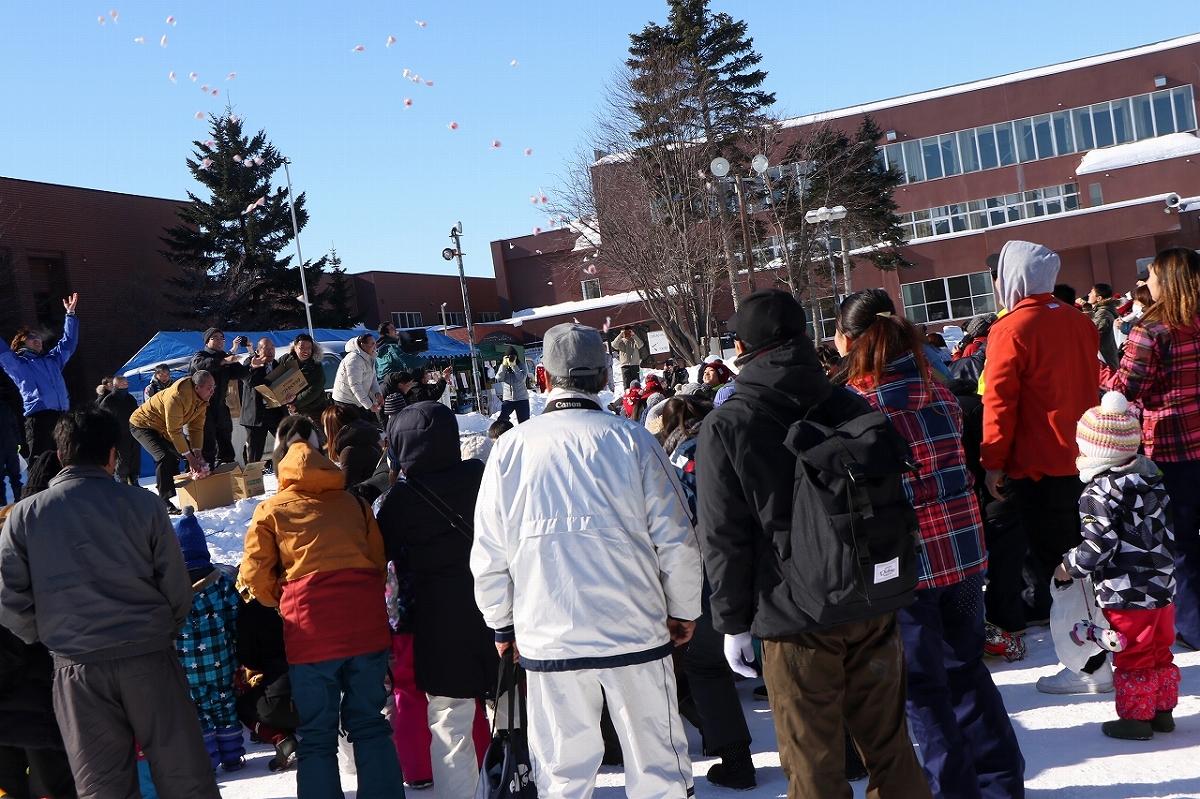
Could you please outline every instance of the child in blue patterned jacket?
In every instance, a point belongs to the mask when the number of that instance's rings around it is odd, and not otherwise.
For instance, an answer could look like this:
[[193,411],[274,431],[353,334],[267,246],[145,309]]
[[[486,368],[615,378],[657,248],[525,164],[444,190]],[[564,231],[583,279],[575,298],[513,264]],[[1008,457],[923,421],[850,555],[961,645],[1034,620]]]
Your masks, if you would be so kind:
[[188,679],[191,696],[196,705],[205,743],[215,770],[219,764],[227,771],[239,770],[244,762],[245,751],[241,726],[235,707],[234,676],[236,669],[236,622],[240,600],[233,579],[221,569],[212,564],[203,529],[188,505],[175,527],[194,589],[192,608],[176,643],[177,650]]

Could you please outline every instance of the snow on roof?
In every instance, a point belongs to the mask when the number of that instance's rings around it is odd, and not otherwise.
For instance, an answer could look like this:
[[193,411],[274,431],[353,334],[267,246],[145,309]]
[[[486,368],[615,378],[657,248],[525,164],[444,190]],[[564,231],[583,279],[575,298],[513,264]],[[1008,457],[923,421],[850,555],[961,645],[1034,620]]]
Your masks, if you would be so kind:
[[1077,175],[1091,174],[1116,169],[1200,154],[1200,138],[1190,133],[1177,133],[1090,151],[1086,153],[1075,171]]
[[609,295],[585,300],[573,301],[538,307],[517,311],[512,318],[503,320],[503,323],[516,326],[528,321],[624,305],[635,302],[640,302],[639,294],[635,291]]
[[795,127],[860,114],[870,113],[885,109],[994,87],[1062,73],[1200,43],[1200,34],[1193,34],[1133,48],[1021,71],[981,80],[882,100],[870,103],[796,117],[783,122],[783,127]]

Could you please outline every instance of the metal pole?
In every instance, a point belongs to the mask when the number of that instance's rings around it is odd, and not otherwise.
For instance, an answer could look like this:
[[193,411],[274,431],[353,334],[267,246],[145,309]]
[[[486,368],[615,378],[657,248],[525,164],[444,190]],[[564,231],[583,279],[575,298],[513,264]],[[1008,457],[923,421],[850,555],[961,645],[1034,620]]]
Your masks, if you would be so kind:
[[474,328],[470,310],[468,292],[462,256],[461,241],[461,223],[457,223],[451,230],[450,237],[455,241],[455,253],[460,279],[470,349],[472,378],[475,392],[475,398],[476,410],[482,413],[481,409],[482,397],[474,332]]
[[825,238],[825,243],[830,272],[833,295],[833,304],[835,315],[840,313],[840,300],[837,289],[837,271],[833,256],[831,245],[831,228],[829,220],[825,220],[824,224]]
[[283,162],[289,197],[289,207],[293,228],[302,287],[302,300],[304,305],[309,335],[315,339],[310,304],[304,267],[299,238],[299,234],[289,170],[290,159],[284,158]]
[[741,174],[735,176],[735,183],[738,196],[741,226],[746,263],[748,289],[751,294],[756,290],[756,286],[753,274],[754,264],[754,258],[750,243],[746,207],[746,199]]

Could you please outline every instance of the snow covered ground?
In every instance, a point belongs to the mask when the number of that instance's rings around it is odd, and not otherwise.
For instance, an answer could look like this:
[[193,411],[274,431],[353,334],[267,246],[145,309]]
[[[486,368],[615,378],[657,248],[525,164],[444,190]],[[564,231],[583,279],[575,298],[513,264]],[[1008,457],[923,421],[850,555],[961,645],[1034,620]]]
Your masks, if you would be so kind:
[[[1184,798],[1200,796],[1200,653],[1176,650],[1176,658],[1182,672],[1181,699],[1176,714],[1177,732],[1157,735],[1152,742],[1121,742],[1103,737],[1099,724],[1115,716],[1112,695],[1055,697],[1036,692],[1037,678],[1054,673],[1058,667],[1048,628],[1032,628],[1027,636],[1028,658],[1021,663],[988,662],[1013,720],[1026,760],[1027,796],[1069,799],[1142,799],[1146,797]],[[750,799],[786,796],[787,785],[780,768],[771,712],[767,703],[755,700],[751,692],[757,681],[745,681],[738,686],[754,741],[752,747],[758,772],[758,788],[743,795]],[[295,796],[295,770],[271,775],[266,767],[274,752],[268,747],[251,745],[244,770],[231,774],[217,774],[225,799],[282,799]],[[241,559],[243,536],[260,497],[197,514],[208,536],[214,560],[233,565]],[[698,733],[687,724],[698,794],[702,799],[733,795],[728,790],[711,786],[703,776],[716,759],[702,757]],[[600,799],[618,799],[623,796],[624,770],[604,767],[595,792]],[[463,438],[482,433],[493,420],[475,414],[458,417]],[[344,775],[343,786],[351,798],[355,793],[355,776]],[[544,396],[533,395],[533,414],[544,409]],[[268,496],[276,490],[274,475],[264,476]],[[410,799],[435,799],[430,792],[411,792]],[[866,781],[854,784],[856,798],[864,796]]]
[[[1039,677],[1055,672],[1057,667],[1048,628],[1032,628],[1027,638],[1029,659],[1013,664],[993,661],[989,663],[1013,720],[1026,761],[1026,787],[1029,798],[1082,799],[1142,799],[1150,797],[1177,799],[1200,796],[1200,696],[1182,695],[1176,713],[1177,731],[1158,735],[1151,742],[1124,742],[1106,738],[1098,730],[1101,722],[1115,717],[1112,695],[1055,697],[1038,693],[1033,685]],[[772,717],[768,704],[754,699],[751,692],[757,681],[745,681],[738,685],[752,736],[759,787],[739,795],[751,799],[769,799],[786,796],[786,782],[780,768]],[[295,796],[295,771],[270,775],[266,765],[272,753],[267,747],[252,747],[242,772],[218,775],[224,799],[281,799]],[[711,799],[735,796],[731,791],[713,786],[702,776],[716,760],[701,755],[698,734],[687,723],[698,798]],[[597,782],[597,799],[621,799],[624,795],[623,769],[604,767]],[[1176,652],[1183,675],[1182,690],[1184,694],[1200,688],[1200,653]],[[348,797],[354,796],[355,777],[345,775],[342,782]],[[434,799],[431,792],[409,792],[410,799]],[[866,780],[854,784],[855,797],[864,797]]]

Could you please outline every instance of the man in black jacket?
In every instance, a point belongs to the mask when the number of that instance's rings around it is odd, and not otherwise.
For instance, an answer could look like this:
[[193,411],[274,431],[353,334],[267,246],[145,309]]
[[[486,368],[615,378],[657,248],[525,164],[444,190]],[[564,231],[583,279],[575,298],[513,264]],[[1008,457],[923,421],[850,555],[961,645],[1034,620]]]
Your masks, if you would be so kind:
[[795,457],[784,444],[787,426],[815,408],[825,424],[836,425],[872,411],[866,400],[830,384],[805,331],[804,312],[793,296],[779,290],[763,290],[746,297],[729,326],[738,337],[738,392],[707,418],[701,430],[696,460],[699,537],[712,590],[711,603],[714,627],[726,635],[726,653],[734,670],[746,674],[745,660],[752,660],[751,635],[762,639],[764,673],[775,722],[782,768],[789,779],[789,796],[851,797],[844,773],[843,718],[849,727],[871,777],[869,788],[878,798],[931,796],[909,739],[905,719],[906,679],[903,654],[895,613],[824,628],[801,610],[790,594],[781,557],[804,558],[808,553],[790,552]]
[[208,407],[205,425],[202,451],[205,461],[211,466],[235,461],[236,457],[232,443],[232,418],[226,399],[230,380],[241,380],[248,375],[249,369],[240,362],[236,353],[240,346],[249,343],[245,337],[239,336],[235,338],[231,352],[224,352],[225,337],[223,332],[215,328],[209,328],[204,335],[205,348],[193,355],[187,374],[192,375],[199,371],[208,371],[216,381],[215,391]]
[[133,438],[129,425],[129,418],[139,408],[135,397],[129,393],[127,377],[119,375],[114,377],[112,390],[98,401],[99,407],[115,416],[121,423],[121,442],[118,448],[117,477],[119,481],[137,486],[141,468],[141,444]]

